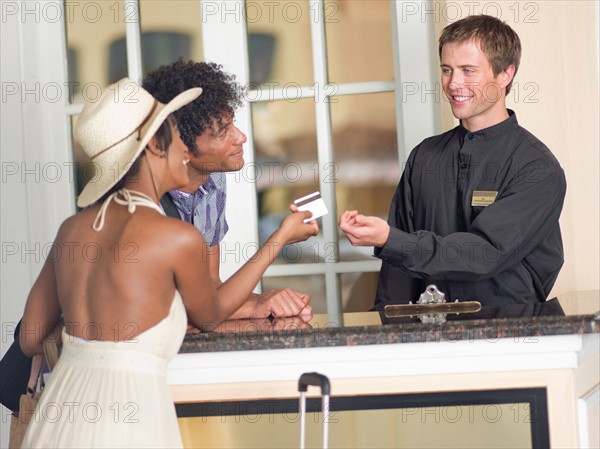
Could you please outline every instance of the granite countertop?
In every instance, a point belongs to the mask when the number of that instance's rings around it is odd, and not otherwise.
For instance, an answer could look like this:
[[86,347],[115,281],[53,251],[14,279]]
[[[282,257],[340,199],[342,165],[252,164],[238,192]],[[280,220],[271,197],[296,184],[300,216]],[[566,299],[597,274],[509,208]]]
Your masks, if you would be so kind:
[[504,307],[484,307],[477,313],[444,316],[445,322],[440,324],[425,324],[417,317],[387,318],[383,312],[365,312],[344,314],[344,326],[337,326],[327,321],[327,315],[317,315],[307,324],[299,318],[277,320],[243,320],[227,321],[213,331],[187,334],[179,353],[215,352],[251,350],[346,346],[405,343],[410,343],[509,338],[526,340],[541,336],[600,333],[600,291],[589,291],[564,294],[545,303]]

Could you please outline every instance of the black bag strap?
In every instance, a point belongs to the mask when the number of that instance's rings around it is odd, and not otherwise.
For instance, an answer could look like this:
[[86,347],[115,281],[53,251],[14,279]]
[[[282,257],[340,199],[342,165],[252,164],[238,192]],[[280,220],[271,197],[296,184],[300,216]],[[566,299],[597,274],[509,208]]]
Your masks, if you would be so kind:
[[161,205],[167,216],[174,218],[181,219],[179,212],[170,194],[166,193],[161,199]]

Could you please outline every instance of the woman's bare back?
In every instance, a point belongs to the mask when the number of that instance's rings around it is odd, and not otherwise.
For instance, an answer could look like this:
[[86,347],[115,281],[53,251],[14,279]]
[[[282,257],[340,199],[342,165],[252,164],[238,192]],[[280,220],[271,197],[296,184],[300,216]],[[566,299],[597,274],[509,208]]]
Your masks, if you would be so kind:
[[167,315],[175,293],[173,253],[169,244],[169,224],[180,224],[175,220],[165,217],[149,207],[137,206],[134,213],[129,213],[127,207],[111,202],[107,208],[103,228],[97,232],[91,227],[100,209],[100,204],[85,210],[64,222],[55,241],[54,254],[57,291],[67,331],[71,335],[90,340],[128,340],[154,325]]

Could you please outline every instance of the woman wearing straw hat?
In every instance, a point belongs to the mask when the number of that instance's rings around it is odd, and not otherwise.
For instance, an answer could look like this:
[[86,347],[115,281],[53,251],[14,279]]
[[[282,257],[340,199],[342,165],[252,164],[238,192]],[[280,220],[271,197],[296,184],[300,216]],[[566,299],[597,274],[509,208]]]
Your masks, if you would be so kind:
[[206,246],[202,236],[192,225],[165,216],[158,203],[163,193],[189,183],[186,165],[189,160],[186,147],[180,139],[171,113],[201,95],[200,88],[187,90],[167,104],[160,103],[134,82],[124,79],[106,89],[98,102],[87,104],[78,120],[74,134],[96,167],[96,177],[88,182],[78,199],[78,206],[87,208],[65,221],[59,229],[53,249],[28,297],[20,334],[21,347],[26,355],[42,353],[42,341],[62,315],[65,322],[62,353],[37,407],[22,447],[182,447],[174,408],[166,380],[167,363],[177,352],[185,334],[187,319],[200,328],[211,326],[225,319],[242,304],[284,244],[305,240],[319,231],[316,222],[304,223],[311,213],[293,211],[256,255],[253,263],[247,264],[216,291],[212,284],[207,265]]

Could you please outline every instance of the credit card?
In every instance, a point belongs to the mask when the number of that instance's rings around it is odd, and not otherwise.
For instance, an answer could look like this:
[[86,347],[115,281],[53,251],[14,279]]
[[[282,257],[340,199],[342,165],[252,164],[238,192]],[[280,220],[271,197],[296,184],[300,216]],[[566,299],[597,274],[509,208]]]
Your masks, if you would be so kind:
[[312,213],[312,217],[304,220],[305,223],[318,218],[327,214],[328,212],[327,208],[323,200],[319,191],[318,191],[298,199],[294,200],[294,204],[297,206],[299,211],[309,211]]

